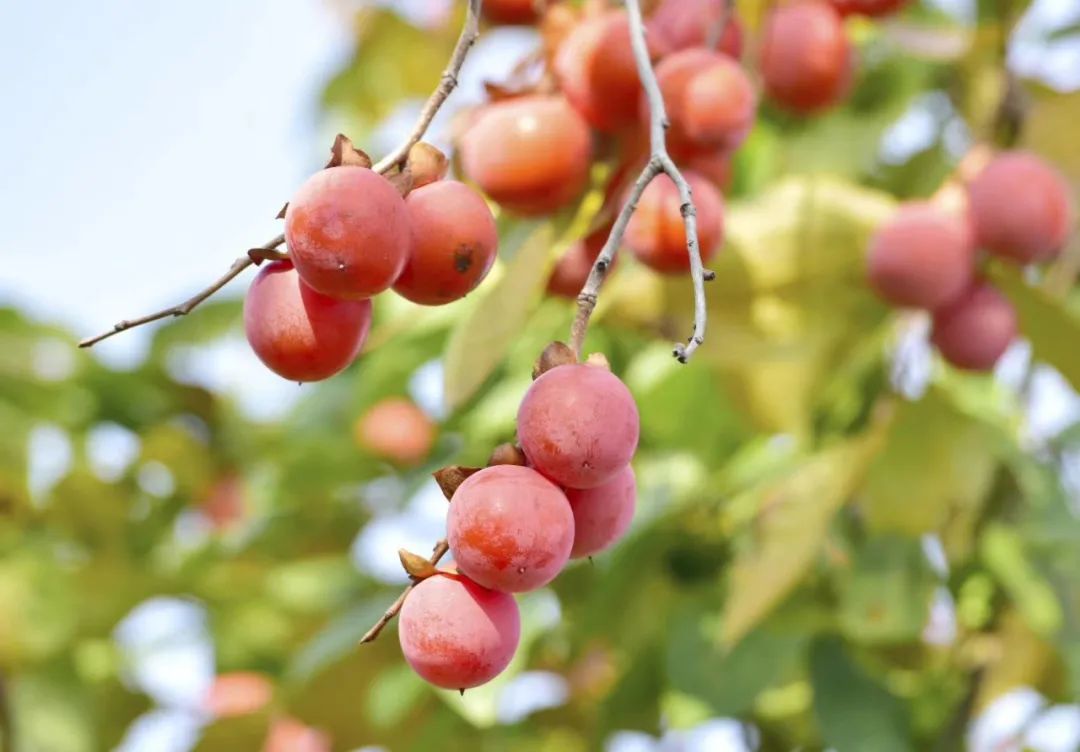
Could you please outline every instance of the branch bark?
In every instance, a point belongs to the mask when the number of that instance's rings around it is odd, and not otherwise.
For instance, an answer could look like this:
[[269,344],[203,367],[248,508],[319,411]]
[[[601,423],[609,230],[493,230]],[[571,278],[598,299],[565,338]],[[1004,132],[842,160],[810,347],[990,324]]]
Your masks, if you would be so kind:
[[[469,0],[462,29],[449,62],[440,79],[439,84],[426,103],[417,122],[405,141],[372,168],[384,175],[402,164],[411,148],[423,137],[436,114],[458,84],[458,75],[468,53],[479,35],[479,16],[483,0]],[[120,321],[107,331],[79,342],[79,348],[87,348],[121,332],[166,318],[186,315],[255,263],[260,251],[271,252],[285,243],[284,235],[280,235],[253,250],[254,256],[246,255],[235,260],[226,272],[207,287],[182,303],[138,318]]]
[[578,310],[571,329],[571,347],[580,361],[590,320],[598,299],[599,290],[622,242],[628,224],[644,191],[651,181],[662,173],[668,175],[678,188],[681,203],[680,210],[684,221],[695,305],[693,331],[685,344],[679,343],[674,346],[674,356],[684,364],[704,340],[707,318],[704,283],[713,276],[704,270],[698,242],[696,211],[690,186],[668,153],[665,134],[669,124],[664,102],[650,59],[645,37],[645,30],[639,0],[624,0],[630,23],[632,47],[638,72],[649,103],[650,121],[650,157],[634,185],[626,203],[621,210],[578,298]]

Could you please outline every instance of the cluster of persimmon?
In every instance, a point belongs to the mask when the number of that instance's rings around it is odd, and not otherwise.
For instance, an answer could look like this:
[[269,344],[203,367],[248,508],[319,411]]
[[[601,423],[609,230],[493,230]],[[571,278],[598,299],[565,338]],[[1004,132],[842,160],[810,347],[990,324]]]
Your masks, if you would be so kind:
[[446,538],[454,559],[453,568],[429,571],[408,594],[400,611],[399,640],[406,660],[424,680],[438,687],[463,690],[486,683],[505,669],[514,655],[520,636],[520,614],[513,594],[539,589],[551,582],[572,558],[589,557],[610,547],[627,532],[636,504],[636,480],[630,463],[639,441],[639,416],[632,394],[604,363],[577,363],[564,344],[549,347],[540,373],[527,392],[517,414],[518,446],[501,446],[485,469],[465,472],[455,489],[442,486],[450,496]]
[[[619,156],[606,188],[604,205],[586,236],[571,247],[557,263],[547,286],[550,295],[577,297],[608,237],[614,215],[625,200],[629,182],[648,157],[649,109],[634,58],[628,14],[606,2],[586,2],[580,11],[565,3],[528,0],[485,0],[484,13],[491,23],[538,25],[543,35],[546,74],[539,83],[514,89],[498,88],[498,97],[476,113],[460,141],[463,171],[492,199],[510,212],[531,216],[548,214],[573,203],[587,187],[593,155],[615,151]],[[731,180],[731,156],[745,140],[756,119],[758,92],[741,65],[745,31],[728,0],[658,0],[646,20],[646,41],[669,120],[666,147],[685,175],[696,205],[700,253],[707,264],[724,241],[724,197]],[[852,54],[842,18],[852,14],[881,16],[898,10],[907,0],[797,0],[770,9],[757,48],[762,91],[773,104],[796,115],[812,115],[838,102],[847,93],[852,75]],[[645,189],[623,239],[638,260],[662,274],[679,274],[690,270],[681,201],[675,182],[661,174]]]
[[932,202],[913,202],[903,205],[892,219],[879,228],[871,242],[867,270],[870,285],[882,299],[896,307],[923,309],[932,312],[932,342],[943,357],[957,367],[969,370],[990,370],[1018,334],[1017,314],[1009,301],[978,273],[979,250],[1020,266],[1052,261],[1064,247],[1075,222],[1075,212],[1066,182],[1055,170],[1033,154],[1015,151],[998,154],[967,184],[965,210],[952,212]]
[[[245,333],[253,350],[266,366],[284,378],[299,382],[321,381],[345,369],[359,354],[370,330],[373,297],[389,289],[420,305],[440,305],[459,299],[475,288],[490,271],[497,253],[498,238],[494,219],[483,197],[464,183],[444,179],[448,160],[432,146],[421,143],[412,148],[404,170],[388,178],[370,169],[370,160],[339,138],[334,163],[305,181],[284,211],[287,259],[265,263],[248,291],[244,306]],[[342,148],[348,159],[341,160]]]

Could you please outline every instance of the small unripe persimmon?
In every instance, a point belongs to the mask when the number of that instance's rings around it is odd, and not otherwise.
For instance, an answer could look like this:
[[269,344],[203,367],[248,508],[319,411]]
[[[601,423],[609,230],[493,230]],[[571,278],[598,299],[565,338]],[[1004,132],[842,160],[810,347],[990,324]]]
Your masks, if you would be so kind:
[[613,10],[584,20],[576,26],[561,44],[554,61],[554,70],[562,90],[570,102],[594,128],[606,132],[611,132],[635,122],[638,117],[638,104],[642,91],[632,48],[627,13],[622,10]]
[[[756,96],[752,85],[740,66],[731,58],[704,47],[695,47],[682,50],[667,57],[656,67],[656,74],[670,122],[667,138],[670,152],[679,160],[703,151],[733,150],[741,144],[752,126],[756,111]],[[648,108],[648,100],[643,97],[640,104],[643,114]]]
[[969,287],[974,274],[974,249],[968,223],[961,218],[951,215],[929,203],[915,202],[905,205],[873,235],[867,265],[867,276],[870,285],[883,300],[897,307],[913,307],[934,310],[955,300]]
[[367,337],[371,322],[372,307],[370,300],[343,300],[320,294],[304,283],[289,261],[278,261],[263,265],[253,281],[244,302],[244,321],[246,337],[254,352],[268,368],[284,378],[299,382],[316,381],[325,379],[345,369],[358,355]]
[[438,687],[462,690],[479,686],[493,679],[507,667],[516,651],[520,638],[520,616],[517,604],[511,595],[484,588],[463,574],[451,572],[441,572],[421,581],[407,595],[399,615],[399,640],[405,659],[421,678]]
[[594,488],[607,482],[629,463],[636,449],[640,430],[638,411],[632,395],[620,379],[605,368],[586,365],[564,365],[549,370],[534,381],[522,401],[517,416],[519,442],[532,467],[564,488],[572,489]]
[[538,19],[538,15],[536,0],[485,0],[482,5],[482,14],[489,21],[499,24],[532,24]]
[[[723,17],[729,13],[727,0],[662,0],[647,22],[647,28],[650,35],[656,38],[661,45],[672,51],[704,46],[708,43],[710,34]],[[741,24],[737,17],[731,16],[726,23],[718,44],[719,51],[735,59],[741,57],[743,46],[743,33]]]
[[996,255],[1021,264],[1047,261],[1056,257],[1064,246],[1075,224],[1075,212],[1065,180],[1050,166],[1034,155],[1026,152],[1006,152],[994,158],[975,178],[968,187],[970,213],[978,245]]
[[406,262],[409,251],[409,230],[404,201],[398,191],[385,178],[369,169],[357,166],[338,166],[320,171],[307,180],[288,204],[285,217],[285,234],[290,257],[302,279],[311,287],[322,294],[344,299],[364,299],[388,289],[397,278]]
[[494,219],[483,198],[467,185],[456,181],[439,181],[411,191],[406,200],[411,237],[411,251],[408,261],[393,287],[398,294],[416,303],[427,305],[440,305],[462,298],[482,281],[493,265],[497,254],[498,236]]
[[495,201],[512,212],[528,216],[547,214],[565,206],[575,200],[584,190],[588,180],[592,151],[591,134],[585,121],[564,98],[557,96],[531,95],[496,102],[483,107],[463,136],[460,145],[461,162],[464,173]]
[[934,314],[931,339],[945,360],[962,369],[981,371],[992,369],[996,363],[1016,338],[1018,331],[1017,316],[1012,304],[992,286],[984,282],[978,282],[959,298]]
[[[690,267],[684,219],[681,212],[682,202],[677,186],[667,175],[659,175],[651,182],[642,195],[637,208],[627,227],[625,242],[639,260],[654,270],[666,274],[686,273]],[[723,239],[723,222],[724,206],[722,197],[712,183],[696,173],[686,170],[682,174],[690,186],[696,211],[699,248],[703,263],[708,263],[718,251]]]
[[582,490],[568,489],[566,493],[574,515],[575,527],[574,544],[571,553],[572,558],[579,558],[596,554],[610,547],[622,537],[630,526],[636,505],[636,482],[632,467],[628,465],[610,480],[595,488]]
[[449,160],[443,152],[434,146],[425,142],[418,142],[411,147],[408,153],[406,166],[411,176],[411,188],[415,190],[436,181],[442,180],[446,176],[449,166]]
[[909,0],[830,0],[831,4],[843,15],[861,15],[871,17],[880,17],[889,15],[896,12],[908,4]]
[[462,573],[485,587],[508,593],[530,591],[549,584],[568,561],[574,537],[573,515],[564,491],[532,468],[514,465],[494,465],[470,475],[453,493],[447,523],[448,541],[458,568]]
[[851,48],[840,16],[833,7],[819,0],[798,0],[793,3],[776,7],[770,13],[766,21],[759,62],[766,95],[779,106],[797,113],[809,114],[835,104],[847,91],[851,78]]
[[405,466],[415,465],[424,461],[429,455],[435,439],[436,427],[433,421],[411,401],[403,398],[385,398],[369,408],[357,421],[354,427],[354,437],[360,447],[375,456]]

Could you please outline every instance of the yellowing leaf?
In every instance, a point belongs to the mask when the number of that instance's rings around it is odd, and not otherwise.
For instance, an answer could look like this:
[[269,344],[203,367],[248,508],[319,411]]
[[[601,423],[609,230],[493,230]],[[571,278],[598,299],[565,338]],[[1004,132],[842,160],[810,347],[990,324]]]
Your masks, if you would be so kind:
[[759,491],[760,505],[752,544],[738,553],[731,572],[730,591],[724,610],[721,639],[724,644],[730,646],[738,642],[779,604],[805,576],[821,547],[833,516],[848,500],[862,477],[868,463],[881,443],[883,425],[882,421],[862,437],[819,452],[782,479]]
[[450,337],[445,358],[445,401],[451,410],[459,408],[471,398],[500,363],[528,318],[545,287],[552,258],[550,250],[554,240],[554,229],[550,223],[544,223],[535,229],[515,255],[500,277],[483,290],[483,296],[469,312],[459,320]]

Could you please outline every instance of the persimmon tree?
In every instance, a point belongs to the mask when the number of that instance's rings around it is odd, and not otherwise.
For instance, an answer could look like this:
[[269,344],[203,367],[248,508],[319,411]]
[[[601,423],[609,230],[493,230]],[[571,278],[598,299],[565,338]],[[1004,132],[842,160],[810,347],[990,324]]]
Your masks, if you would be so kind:
[[[10,619],[0,619],[0,667],[10,679],[3,726],[28,750],[51,738],[29,709],[45,696],[45,715],[80,709],[71,752],[113,744],[147,699],[129,680],[110,633],[135,604],[158,592],[188,595],[207,612],[220,675],[207,699],[201,749],[385,746],[390,749],[598,749],[616,732],[676,733],[714,718],[736,719],[750,749],[957,749],[992,702],[1014,687],[1034,686],[1049,703],[1074,699],[1080,686],[1077,556],[1080,528],[1068,500],[1078,434],[1073,425],[1040,428],[1034,402],[1040,373],[1080,387],[1075,184],[1080,172],[1068,130],[1076,102],[1019,77],[1005,54],[1025,3],[986,4],[971,24],[905,1],[467,0],[431,28],[416,27],[390,9],[364,10],[355,57],[326,88],[325,106],[356,127],[281,207],[282,234],[246,252],[190,300],[117,324],[80,347],[162,320],[147,363],[131,373],[111,371],[83,351],[69,376],[47,382],[16,369],[3,373],[13,448],[44,418],[78,439],[114,423],[138,436],[137,457],[116,476],[103,476],[80,457],[43,500],[28,492],[23,451],[0,452],[0,498],[9,510],[0,592],[11,593]],[[301,402],[280,422],[260,426],[233,410],[227,397],[179,382],[166,367],[181,353],[233,334],[241,325],[254,360],[303,388]],[[439,491],[448,501],[444,532],[418,554],[401,541],[399,582],[381,581],[371,566],[371,531]],[[476,43],[510,25],[533,29],[531,48],[488,75],[485,101],[463,108],[453,95]],[[377,162],[366,152],[373,128],[399,100],[425,97],[414,126]],[[558,688],[539,712],[512,718],[499,699],[532,671]],[[63,334],[8,312],[3,322],[16,363]],[[913,111],[935,125],[920,149],[894,155],[897,127]],[[398,60],[402,76],[376,86],[364,71]],[[219,295],[231,281],[253,271],[243,304]],[[415,379],[441,375],[438,406]],[[441,110],[455,111],[445,134],[432,126]],[[203,526],[193,542],[177,532],[194,520]]]

